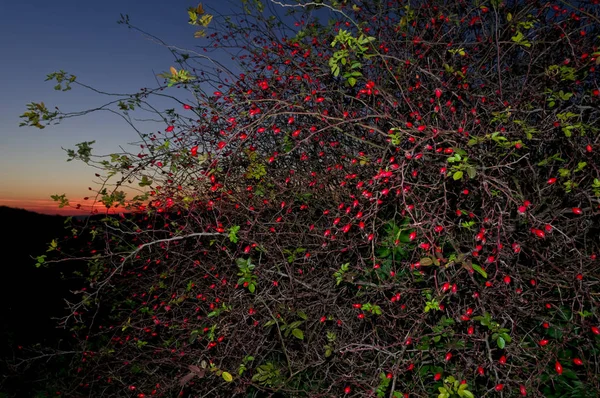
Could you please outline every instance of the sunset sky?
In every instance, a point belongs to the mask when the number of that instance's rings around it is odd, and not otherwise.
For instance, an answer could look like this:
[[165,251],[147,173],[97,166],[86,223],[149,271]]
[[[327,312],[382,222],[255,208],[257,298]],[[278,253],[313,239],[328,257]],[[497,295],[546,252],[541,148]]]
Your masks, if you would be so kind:
[[[89,195],[88,187],[93,185],[95,170],[80,162],[66,162],[66,154],[61,148],[74,148],[77,142],[96,140],[94,153],[108,154],[119,150],[119,146],[138,140],[136,133],[117,116],[104,112],[67,120],[56,126],[50,126],[42,130],[31,127],[19,127],[19,117],[26,109],[26,103],[43,101],[51,111],[57,105],[64,112],[88,109],[106,103],[106,98],[77,87],[67,92],[54,91],[52,82],[45,82],[46,74],[62,69],[77,76],[78,81],[108,92],[133,93],[144,87],[156,87],[155,74],[166,71],[173,63],[173,58],[168,50],[150,41],[138,33],[116,23],[121,14],[128,14],[133,24],[171,44],[184,48],[192,48],[201,44],[193,38],[194,28],[188,24],[187,7],[198,5],[196,1],[174,0],[104,0],[95,2],[76,0],[30,0],[26,1],[2,1],[0,7],[0,73],[2,85],[0,93],[0,204],[53,214],[63,213],[49,197],[53,194],[65,194],[74,202],[80,202],[83,197]],[[233,0],[205,0],[203,5],[208,12],[229,14]],[[156,123],[155,130],[163,128]]]

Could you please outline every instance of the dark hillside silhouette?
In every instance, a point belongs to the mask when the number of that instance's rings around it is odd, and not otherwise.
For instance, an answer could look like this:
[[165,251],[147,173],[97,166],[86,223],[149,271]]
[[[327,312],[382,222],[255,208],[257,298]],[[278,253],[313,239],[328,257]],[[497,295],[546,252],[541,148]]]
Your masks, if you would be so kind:
[[[105,218],[122,218],[118,215],[73,216],[70,224],[67,216],[42,214],[22,209],[0,206],[0,218],[3,224],[0,233],[3,251],[0,261],[2,272],[0,279],[0,382],[0,397],[25,397],[43,395],[52,378],[64,377],[70,362],[79,358],[70,353],[72,348],[72,332],[59,326],[60,319],[68,314],[65,300],[77,301],[73,291],[81,289],[85,284],[82,278],[76,276],[74,272],[79,271],[85,275],[86,261],[69,261],[36,268],[36,257],[44,254],[53,255],[46,252],[53,239],[62,241],[60,248],[73,252],[90,251],[88,235],[74,239],[70,230],[74,226],[80,226],[91,220],[96,221]],[[100,311],[97,315],[98,319],[105,317],[107,311]],[[140,218],[126,215],[131,221],[140,222]],[[169,218],[176,219],[177,214],[171,214]]]
[[62,267],[56,265],[46,268],[35,268],[35,257],[45,253],[49,243],[53,239],[61,238],[66,234],[65,225],[66,217],[43,215],[25,210],[0,206],[0,217],[2,224],[0,231],[0,240],[3,248],[0,263],[2,274],[0,278],[0,364],[0,392],[12,392],[25,396],[34,391],[32,383],[41,377],[41,364],[35,365],[24,372],[17,373],[11,368],[15,358],[26,357],[28,348],[38,344],[43,347],[67,349],[69,335],[68,331],[57,328],[57,318],[64,316],[65,298],[69,296],[69,291],[78,287],[82,283],[72,278],[73,264],[66,264]]

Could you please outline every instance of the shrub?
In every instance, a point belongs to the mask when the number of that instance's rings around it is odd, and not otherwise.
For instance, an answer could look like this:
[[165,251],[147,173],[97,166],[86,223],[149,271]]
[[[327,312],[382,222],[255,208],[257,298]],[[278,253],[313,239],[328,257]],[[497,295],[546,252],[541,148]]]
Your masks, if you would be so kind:
[[[200,6],[188,12],[206,52],[176,51],[177,65],[161,75],[165,84],[111,102],[127,117],[153,111],[165,122],[164,131],[140,134],[140,153],[111,155],[107,161],[92,156],[92,143],[82,143],[68,156],[102,167],[105,185],[98,193],[107,207],[125,206],[132,212],[121,217],[107,216],[76,235],[91,234],[88,283],[67,320],[80,344],[80,361],[60,388],[73,395],[140,396],[333,396],[503,396],[593,397],[600,388],[597,375],[599,340],[598,300],[600,203],[598,54],[599,12],[597,1],[545,3],[536,1],[408,2],[366,0],[359,2],[328,1],[282,6],[278,1],[243,1],[245,13],[227,17],[211,15]],[[24,124],[36,125],[73,116],[33,103],[24,117]],[[229,66],[207,60],[216,48],[229,49],[237,63]],[[155,95],[172,99],[176,107],[160,112],[149,105]],[[60,85],[82,86],[74,76],[61,72],[48,76]],[[133,186],[143,193],[129,198],[122,189]]]

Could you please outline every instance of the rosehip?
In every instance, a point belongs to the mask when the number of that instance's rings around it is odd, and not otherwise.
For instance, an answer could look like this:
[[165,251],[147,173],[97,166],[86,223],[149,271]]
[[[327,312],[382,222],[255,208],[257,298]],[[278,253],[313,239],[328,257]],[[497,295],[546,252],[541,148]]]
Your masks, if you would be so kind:
[[522,396],[526,396],[527,394],[527,392],[525,386],[521,385],[520,385],[519,389]]
[[555,365],[555,369],[558,374],[558,375],[562,375],[563,371],[563,368],[561,364],[557,361],[556,361]]

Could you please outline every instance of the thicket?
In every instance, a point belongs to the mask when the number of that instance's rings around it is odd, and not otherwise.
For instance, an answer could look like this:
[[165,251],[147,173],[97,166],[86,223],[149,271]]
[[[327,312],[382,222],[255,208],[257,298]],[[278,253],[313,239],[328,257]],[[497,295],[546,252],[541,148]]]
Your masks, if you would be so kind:
[[[136,129],[135,119],[149,112],[165,126],[157,131],[139,128],[139,151],[100,157],[92,153],[93,142],[80,143],[68,156],[99,167],[104,187],[95,193],[106,206],[128,208],[132,212],[72,230],[85,248],[83,253],[60,253],[60,259],[87,258],[87,282],[65,321],[79,344],[68,374],[52,388],[67,396],[124,396],[449,397],[499,396],[596,397],[600,389],[600,323],[599,316],[600,238],[600,93],[598,84],[600,17],[599,1],[415,1],[291,2],[247,0],[241,13],[222,17],[198,5],[187,12],[200,46],[196,51],[169,49],[177,58],[160,87],[110,99],[104,108],[118,113]],[[22,123],[39,127],[80,114],[49,110],[43,103],[31,103]],[[60,90],[88,87],[62,70],[49,76]],[[211,56],[222,50],[232,55],[231,63],[220,63]],[[154,98],[172,100],[171,110],[154,107]],[[52,250],[39,264],[57,261]],[[63,195],[54,197],[62,206],[69,203]],[[120,22],[136,30],[125,15]]]

